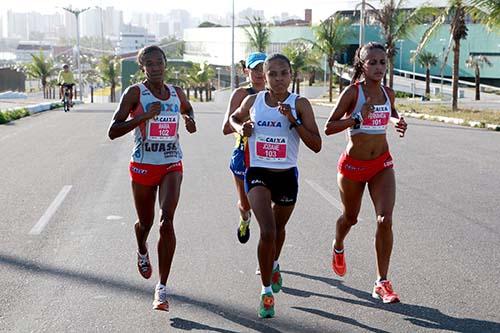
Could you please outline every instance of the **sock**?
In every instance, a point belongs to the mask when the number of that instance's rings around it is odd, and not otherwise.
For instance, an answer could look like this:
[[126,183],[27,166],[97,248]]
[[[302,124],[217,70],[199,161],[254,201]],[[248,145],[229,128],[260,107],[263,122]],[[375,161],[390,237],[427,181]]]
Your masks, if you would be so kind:
[[146,259],[147,257],[147,253],[148,255],[147,251],[145,254],[141,254],[138,250],[137,252],[141,259]]
[[340,250],[338,250],[334,248],[335,253],[340,254],[344,253],[344,249]]
[[376,281],[376,284],[379,283],[386,281],[387,279],[378,278]]
[[263,295],[267,293],[271,293],[272,295],[272,290],[271,286],[262,286],[262,289],[261,294]]
[[277,269],[276,268],[279,264],[279,263],[276,259],[273,263],[273,270]]
[[157,288],[165,289],[166,287],[167,286],[163,284],[162,285],[160,281],[159,283],[158,281]]
[[250,223],[251,218],[251,214],[249,210],[247,213],[248,213],[248,219],[245,220],[243,217],[240,217],[242,222],[247,224]]

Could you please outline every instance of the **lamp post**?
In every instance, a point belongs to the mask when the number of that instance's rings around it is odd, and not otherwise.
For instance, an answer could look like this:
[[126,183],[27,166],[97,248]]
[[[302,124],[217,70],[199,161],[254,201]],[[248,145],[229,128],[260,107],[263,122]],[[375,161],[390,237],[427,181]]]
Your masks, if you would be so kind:
[[72,9],[71,7],[65,8],[67,7],[63,7],[63,9],[75,15],[76,20],[77,42],[77,64],[78,68],[79,86],[79,91],[80,93],[79,98],[81,102],[82,100],[82,80],[81,71],[80,52],[80,41],[79,20],[79,15],[89,9],[89,7],[84,9],[76,10],[78,9]]
[[220,75],[221,67],[216,67],[217,75],[217,90],[220,90]]
[[412,98],[415,98],[416,83],[415,74],[416,76],[416,71],[415,67],[417,52],[416,54],[416,50],[410,50],[410,53],[413,55],[411,59],[412,59],[413,65],[413,75],[412,92]]
[[231,29],[232,33],[231,46],[231,72],[230,70],[231,76],[230,74],[231,80],[230,86],[231,88],[231,93],[234,89],[235,83],[235,68],[234,61],[235,63],[234,57],[235,59],[234,51],[234,47],[235,39],[234,41],[235,21],[235,9],[234,0],[232,0],[232,20]]
[[400,43],[399,58],[399,69],[402,70],[402,62],[403,50],[403,46],[404,40],[402,39],[400,39],[396,41]]
[[[445,62],[445,46],[443,46],[442,51],[442,64],[440,72],[441,77],[441,81],[440,90],[442,96],[444,96],[443,89],[444,72]],[[441,38],[439,43],[443,43],[447,40],[443,38]]]

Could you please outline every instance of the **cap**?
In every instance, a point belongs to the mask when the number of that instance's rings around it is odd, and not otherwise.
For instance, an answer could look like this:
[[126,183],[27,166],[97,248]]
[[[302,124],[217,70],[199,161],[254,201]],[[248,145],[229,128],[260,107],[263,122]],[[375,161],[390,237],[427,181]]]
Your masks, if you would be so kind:
[[247,67],[251,69],[255,68],[257,65],[264,62],[266,58],[267,57],[265,53],[259,52],[255,52],[248,55],[246,62]]

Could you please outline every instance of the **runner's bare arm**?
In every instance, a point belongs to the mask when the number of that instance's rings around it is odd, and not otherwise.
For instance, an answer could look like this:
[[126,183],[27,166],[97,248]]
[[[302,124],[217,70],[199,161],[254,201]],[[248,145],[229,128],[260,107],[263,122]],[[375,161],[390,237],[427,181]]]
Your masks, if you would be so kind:
[[113,140],[126,134],[145,121],[159,114],[161,108],[160,107],[159,103],[152,105],[149,110],[138,116],[132,119],[127,120],[132,109],[139,103],[140,95],[139,87],[133,86],[128,88],[121,98],[119,105],[114,114],[108,130],[108,135],[111,140]]
[[350,116],[349,112],[354,108],[356,101],[356,92],[357,86],[352,85],[346,89],[342,92],[336,105],[332,111],[326,124],[324,130],[325,134],[329,135],[341,132],[350,127],[355,126],[355,120],[349,117],[347,118],[344,116]]
[[321,150],[322,145],[322,141],[317,124],[315,119],[313,110],[311,105],[308,99],[301,97],[296,100],[296,108],[297,114],[303,125],[296,126],[294,127],[301,139],[308,148],[317,153]]
[[391,103],[391,121],[394,123],[396,130],[400,135],[400,137],[404,137],[405,133],[407,129],[407,124],[405,120],[402,116],[400,117],[395,106],[395,95],[394,90],[388,87],[385,87]]
[[250,119],[250,109],[254,103],[256,95],[250,95],[245,98],[238,109],[233,113],[229,116],[230,124],[235,132],[247,137],[251,136],[253,129],[253,123]]
[[189,133],[193,133],[196,132],[196,124],[194,118],[194,112],[192,107],[190,103],[185,94],[181,88],[176,86],[175,89],[181,105],[180,106],[181,114],[185,122],[185,125],[186,129]]
[[222,129],[224,135],[230,134],[236,131],[234,129],[231,125],[229,119],[230,117],[236,110],[241,104],[245,97],[248,96],[247,90],[243,88],[239,88],[234,91],[232,95],[226,112],[224,117]]

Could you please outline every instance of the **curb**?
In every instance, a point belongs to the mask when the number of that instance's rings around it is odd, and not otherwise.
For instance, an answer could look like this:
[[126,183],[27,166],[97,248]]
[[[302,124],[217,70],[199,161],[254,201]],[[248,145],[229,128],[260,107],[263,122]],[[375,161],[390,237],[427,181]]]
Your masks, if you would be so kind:
[[402,111],[400,115],[407,117],[420,119],[437,121],[447,123],[449,123],[476,128],[484,128],[496,131],[500,131],[500,125],[496,124],[487,124],[483,122],[477,121],[465,121],[465,119],[440,116],[435,116],[431,115],[412,112],[406,112]]
[[[62,102],[47,102],[43,103],[35,104],[30,105],[14,107],[13,108],[1,109],[0,112],[15,111],[26,110],[31,114],[33,114],[50,110],[62,107]],[[72,102],[75,104],[82,104],[84,103],[78,100],[77,100]]]

